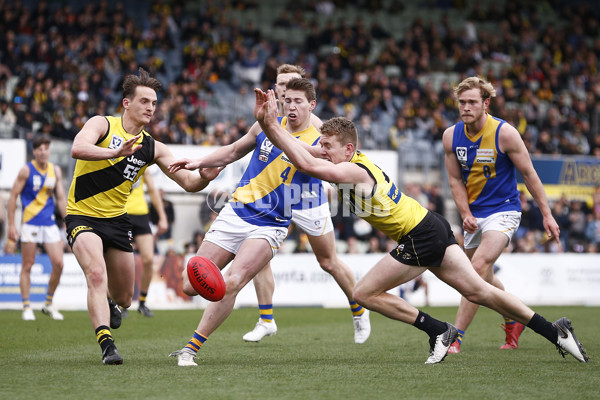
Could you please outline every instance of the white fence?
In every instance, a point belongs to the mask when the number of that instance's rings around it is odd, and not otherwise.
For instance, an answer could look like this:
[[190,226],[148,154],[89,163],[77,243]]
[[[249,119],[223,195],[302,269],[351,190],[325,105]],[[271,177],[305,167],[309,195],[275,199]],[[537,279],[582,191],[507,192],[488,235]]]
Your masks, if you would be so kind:
[[[516,295],[528,305],[579,305],[600,306],[600,256],[593,254],[505,254],[500,257],[498,275],[508,291]],[[340,308],[348,306],[346,298],[331,276],[321,270],[313,254],[288,254],[276,256],[272,263],[276,287],[274,298],[274,307],[291,306],[316,306]],[[175,256],[170,260],[157,263],[155,276],[150,288],[147,301],[150,308],[161,309],[204,308],[208,302],[198,297],[190,298],[180,294],[180,272],[188,257]],[[59,310],[86,310],[86,286],[83,274],[72,254],[66,254],[62,279],[53,299]],[[19,309],[21,305],[18,289],[19,260],[0,257],[0,309]],[[425,277],[429,287],[429,304],[433,306],[458,306],[460,297],[457,292],[437,279],[433,274],[426,272]],[[45,294],[44,287],[49,275],[49,263],[45,259],[32,271],[32,280],[39,288],[32,292],[32,302],[35,308],[40,309]],[[358,280],[384,255],[380,254],[344,255],[340,256],[353,270]],[[253,286],[250,282],[238,295],[235,307],[253,307],[257,304]],[[412,293],[408,291],[407,300],[418,307],[425,303],[423,289]],[[398,287],[389,291],[398,295]]]

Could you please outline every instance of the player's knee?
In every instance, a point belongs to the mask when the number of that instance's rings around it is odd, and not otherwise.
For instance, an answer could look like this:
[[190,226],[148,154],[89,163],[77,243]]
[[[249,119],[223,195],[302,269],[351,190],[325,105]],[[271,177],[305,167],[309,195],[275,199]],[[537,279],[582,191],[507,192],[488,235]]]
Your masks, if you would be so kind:
[[486,297],[485,293],[482,289],[478,291],[472,291],[467,293],[463,293],[463,295],[466,299],[472,303],[480,305],[485,305],[486,303],[485,299]]
[[107,283],[106,274],[103,270],[99,268],[95,268],[90,271],[87,275],[88,286],[94,288],[103,287],[101,286],[106,286]]
[[472,264],[475,270],[480,276],[485,277],[489,275],[489,272],[492,267],[493,269],[493,263],[490,263],[485,260],[474,260]]
[[333,258],[328,257],[326,258],[318,258],[318,261],[320,266],[324,271],[329,273],[330,274],[335,271],[336,267],[336,263],[334,262]]
[[131,306],[133,293],[131,293],[131,295],[126,294],[122,294],[120,295],[115,299],[113,299],[117,304],[123,308],[128,308]]
[[371,297],[370,293],[366,291],[362,285],[358,284],[354,287],[353,294],[353,299],[359,304],[363,306],[366,306],[369,302],[369,300]]
[[194,290],[194,289],[189,281],[189,279],[187,275],[187,271],[185,268],[182,274],[182,289],[185,294],[189,296],[195,296],[199,294]]
[[143,267],[147,269],[151,269],[153,266],[153,255],[148,255],[150,256],[142,256],[142,261]]
[[224,276],[224,280],[226,285],[226,289],[225,296],[232,296],[230,295],[236,296],[239,291],[247,284],[249,280],[243,279],[239,276],[234,274],[232,275]]

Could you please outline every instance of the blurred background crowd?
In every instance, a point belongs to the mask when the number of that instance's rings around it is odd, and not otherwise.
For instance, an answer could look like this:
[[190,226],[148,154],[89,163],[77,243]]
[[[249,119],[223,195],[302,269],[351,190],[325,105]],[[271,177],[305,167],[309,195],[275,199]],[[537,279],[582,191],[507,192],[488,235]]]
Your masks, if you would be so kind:
[[[148,132],[164,143],[215,146],[228,144],[243,136],[253,121],[254,87],[272,88],[278,64],[287,63],[303,65],[317,88],[318,104],[314,112],[324,120],[341,114],[356,122],[362,149],[397,150],[401,157],[418,149],[419,162],[426,158],[433,168],[442,168],[441,134],[459,118],[451,87],[465,77],[478,74],[492,82],[499,94],[491,103],[491,114],[506,120],[518,129],[532,154],[555,154],[600,157],[600,75],[597,68],[600,55],[600,10],[593,1],[539,0],[470,1],[466,0],[361,0],[356,1],[280,0],[132,1],[116,2],[100,1],[0,0],[0,138],[28,138],[43,132],[58,140],[70,141],[91,115],[120,113],[122,77],[144,67],[160,80],[165,90],[159,94],[159,106]],[[597,252],[600,241],[600,191],[589,202],[564,197],[551,202],[564,235],[562,248],[542,243],[540,210],[524,196],[524,219],[509,252],[561,251]],[[336,218],[338,238],[348,252],[384,251],[391,244],[359,222]],[[432,184],[403,184],[403,191],[442,214],[446,213],[439,182]],[[306,251],[303,235],[294,232],[294,251]],[[460,221],[450,221],[456,224],[455,233],[460,233]]]

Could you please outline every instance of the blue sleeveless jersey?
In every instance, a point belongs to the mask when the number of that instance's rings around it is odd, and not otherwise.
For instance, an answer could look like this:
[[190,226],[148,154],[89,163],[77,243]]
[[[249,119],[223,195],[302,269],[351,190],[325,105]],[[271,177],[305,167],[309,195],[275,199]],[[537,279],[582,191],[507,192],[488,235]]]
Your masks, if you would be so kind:
[[54,217],[55,205],[53,195],[56,184],[56,175],[53,163],[47,163],[47,167],[45,171],[39,170],[32,161],[27,164],[30,171],[29,176],[23,189],[20,195],[23,208],[22,219],[23,223],[40,226],[49,226],[55,224],[55,215]]
[[[283,152],[272,144],[262,131],[256,138],[256,147],[247,168],[232,196],[231,205],[233,209],[239,217],[254,225],[265,226],[280,226],[287,227],[290,223],[292,209],[313,208],[326,202],[326,197],[321,181],[299,172]],[[305,130],[292,134],[298,139],[311,145],[317,144],[321,134],[312,125]],[[284,124],[285,120],[279,117],[280,123]]]
[[463,181],[466,186],[470,210],[475,217],[484,218],[495,213],[509,211],[521,211],[521,207],[517,188],[516,169],[509,157],[499,149],[498,140],[500,128],[506,121],[487,115],[487,120],[482,130],[472,137],[467,136],[463,121],[457,123],[454,129],[452,147],[460,165]]

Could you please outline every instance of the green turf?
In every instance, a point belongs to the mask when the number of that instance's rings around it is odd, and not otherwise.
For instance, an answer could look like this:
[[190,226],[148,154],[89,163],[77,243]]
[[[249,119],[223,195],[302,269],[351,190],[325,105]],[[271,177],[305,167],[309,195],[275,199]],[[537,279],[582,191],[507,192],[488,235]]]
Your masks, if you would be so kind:
[[[578,335],[593,360],[587,364],[580,363],[570,356],[563,360],[553,345],[530,330],[524,332],[518,350],[498,350],[503,341],[500,316],[489,310],[481,309],[466,335],[461,354],[449,355],[442,364],[423,365],[428,353],[427,336],[415,328],[374,314],[371,319],[373,330],[370,339],[363,345],[354,345],[352,325],[349,310],[310,308],[282,308],[274,310],[279,333],[256,344],[243,342],[241,336],[254,326],[258,313],[255,309],[234,310],[229,319],[208,340],[198,356],[199,368],[180,368],[168,354],[186,344],[196,327],[202,311],[156,311],[153,319],[144,318],[134,311],[113,334],[125,362],[123,366],[105,366],[101,364],[100,350],[86,312],[64,312],[65,321],[53,321],[38,312],[36,322],[23,322],[19,311],[0,311],[0,399],[291,399],[541,399],[599,399],[600,392],[600,309],[592,307],[537,307],[536,311],[553,321],[562,316],[571,318]],[[423,308],[438,319],[453,321],[456,307]]]

